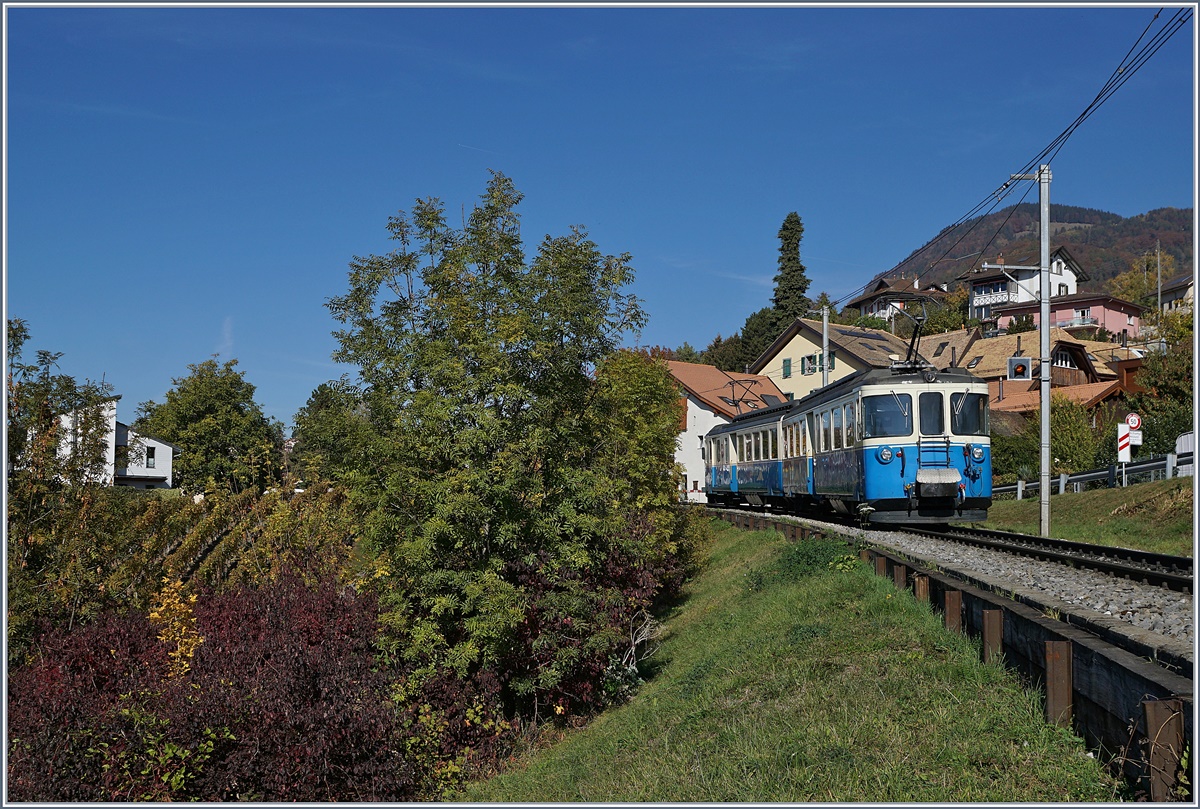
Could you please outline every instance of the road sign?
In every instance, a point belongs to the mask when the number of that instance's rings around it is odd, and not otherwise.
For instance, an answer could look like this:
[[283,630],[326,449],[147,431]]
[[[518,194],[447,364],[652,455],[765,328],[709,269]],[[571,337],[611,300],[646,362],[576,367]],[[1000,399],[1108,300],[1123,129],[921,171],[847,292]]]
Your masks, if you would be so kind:
[[1136,413],[1130,413],[1125,417],[1125,422],[1131,430],[1139,430],[1142,423],[1141,417]]
[[1128,463],[1131,459],[1131,452],[1130,429],[1127,424],[1117,424],[1117,431],[1118,463]]
[[1143,441],[1143,434],[1141,430],[1137,429],[1130,429],[1129,436],[1131,445],[1136,446],[1142,445]]

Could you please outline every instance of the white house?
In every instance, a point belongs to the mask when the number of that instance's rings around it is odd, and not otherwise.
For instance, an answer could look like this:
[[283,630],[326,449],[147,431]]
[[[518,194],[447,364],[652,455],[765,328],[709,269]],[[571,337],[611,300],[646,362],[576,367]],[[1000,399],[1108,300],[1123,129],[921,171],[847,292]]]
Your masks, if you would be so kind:
[[[170,488],[172,484],[172,469],[174,457],[180,449],[171,443],[148,436],[139,435],[127,425],[117,421],[116,404],[114,400],[104,403],[101,416],[105,425],[104,464],[96,482],[111,486],[128,486],[138,488]],[[60,417],[66,437],[64,443],[73,441],[80,415],[72,413]],[[59,453],[69,452],[69,447],[62,446]]]
[[[1037,301],[1040,294],[1040,270],[1029,265],[1006,266],[1002,253],[995,264],[985,264],[959,276],[956,280],[968,282],[970,289],[969,316],[982,321],[993,321],[996,317],[993,312],[996,307]],[[1065,247],[1059,247],[1050,254],[1050,267],[1051,297],[1074,295],[1078,290],[1078,282],[1090,280]]]
[[781,403],[787,398],[770,378],[757,375],[722,371],[714,366],[668,360],[670,372],[682,389],[686,410],[677,441],[676,460],[684,469],[681,497],[689,502],[706,503],[704,471],[705,461],[702,451],[703,437],[716,426],[730,422],[736,415]]
[[1191,311],[1194,303],[1194,276],[1190,273],[1184,273],[1164,282],[1161,289],[1161,298],[1163,310],[1167,312],[1180,311]]

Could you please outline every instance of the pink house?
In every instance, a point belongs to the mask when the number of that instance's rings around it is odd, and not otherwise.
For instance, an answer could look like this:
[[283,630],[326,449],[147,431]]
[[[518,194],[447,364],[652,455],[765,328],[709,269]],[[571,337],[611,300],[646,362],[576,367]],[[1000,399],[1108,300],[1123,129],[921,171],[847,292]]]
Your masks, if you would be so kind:
[[[1065,329],[1074,336],[1084,339],[1092,339],[1102,328],[1115,337],[1131,338],[1136,337],[1140,329],[1140,318],[1147,308],[1137,304],[1100,293],[1080,293],[1052,297],[1050,301],[1050,318],[1052,326]],[[1040,329],[1040,303],[1035,300],[998,306],[993,309],[993,314],[997,319],[997,328],[1003,331],[1018,317],[1031,317],[1035,328]]]

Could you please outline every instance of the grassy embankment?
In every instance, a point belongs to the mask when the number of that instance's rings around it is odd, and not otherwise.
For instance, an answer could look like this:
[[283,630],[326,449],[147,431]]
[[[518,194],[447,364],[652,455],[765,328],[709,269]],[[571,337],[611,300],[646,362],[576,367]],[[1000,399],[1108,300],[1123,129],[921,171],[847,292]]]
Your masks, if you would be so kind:
[[[1193,556],[1195,540],[1193,477],[1185,477],[1139,484],[1123,488],[1095,489],[1079,493],[1053,494],[1050,499],[1050,533],[1054,538],[1137,549],[1174,555]],[[996,501],[989,512],[986,528],[1032,534],[1040,533],[1040,501],[1035,491],[1030,499]]]
[[456,801],[825,801],[848,802],[1097,801],[1114,799],[1118,789],[1078,738],[1043,721],[1039,695],[1022,688],[1014,675],[996,664],[982,664],[978,642],[944,630],[939,616],[865,567],[840,542],[815,540],[789,544],[776,532],[744,532],[716,522],[717,539],[709,566],[690,586],[690,597],[666,618],[667,636],[653,663],[656,672],[628,704],[608,711],[581,729],[546,729],[537,748],[514,757],[501,775],[469,785]]

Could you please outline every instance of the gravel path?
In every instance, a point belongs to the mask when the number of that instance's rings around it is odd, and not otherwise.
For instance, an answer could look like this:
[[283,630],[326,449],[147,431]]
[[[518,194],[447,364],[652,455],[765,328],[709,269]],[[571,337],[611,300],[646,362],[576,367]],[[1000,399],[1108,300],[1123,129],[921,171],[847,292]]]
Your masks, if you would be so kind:
[[853,535],[880,546],[895,549],[910,557],[936,565],[943,570],[959,571],[999,589],[1030,595],[1046,606],[1112,625],[1107,619],[1115,619],[1163,638],[1162,646],[1195,663],[1195,615],[1193,595],[1116,578],[1100,573],[991,550],[892,531],[869,531],[805,519],[807,523],[828,528],[832,532]]

